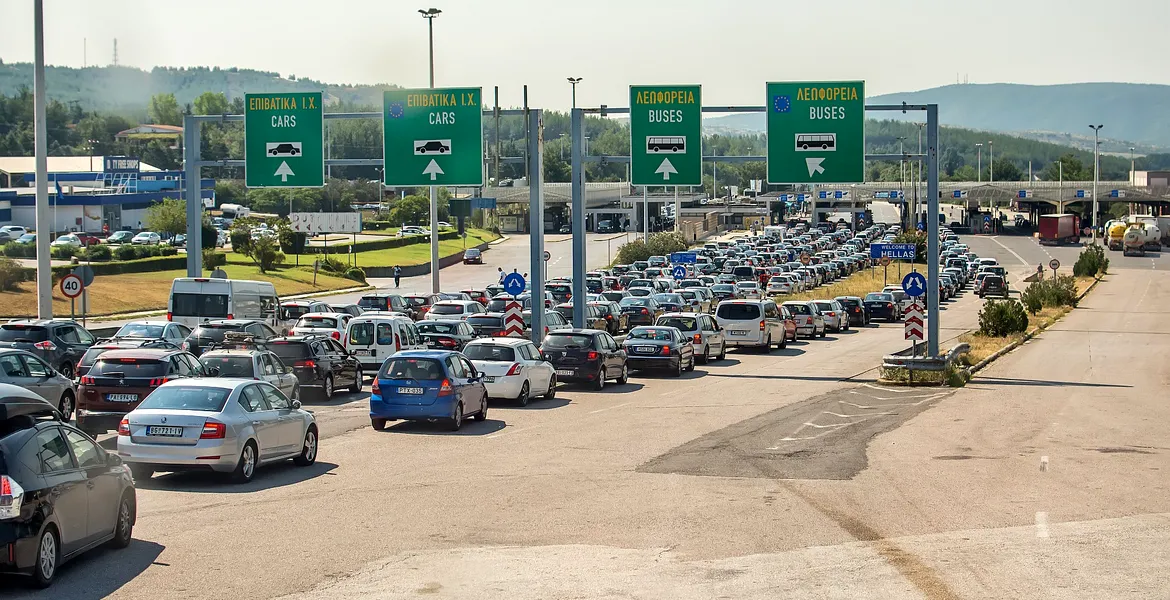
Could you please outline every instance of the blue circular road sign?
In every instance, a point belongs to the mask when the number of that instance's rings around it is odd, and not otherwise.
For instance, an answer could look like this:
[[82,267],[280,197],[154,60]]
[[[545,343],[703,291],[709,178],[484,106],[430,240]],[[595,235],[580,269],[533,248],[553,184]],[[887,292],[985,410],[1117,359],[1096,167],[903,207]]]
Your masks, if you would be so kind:
[[921,273],[915,272],[911,272],[904,277],[902,281],[902,288],[909,296],[914,297],[925,295],[927,290],[927,280]]
[[672,272],[674,279],[684,279],[687,275],[687,271],[685,266],[681,265],[677,265],[673,267]]
[[517,296],[526,290],[526,283],[524,277],[517,273],[513,273],[506,275],[503,281],[504,291],[510,295]]

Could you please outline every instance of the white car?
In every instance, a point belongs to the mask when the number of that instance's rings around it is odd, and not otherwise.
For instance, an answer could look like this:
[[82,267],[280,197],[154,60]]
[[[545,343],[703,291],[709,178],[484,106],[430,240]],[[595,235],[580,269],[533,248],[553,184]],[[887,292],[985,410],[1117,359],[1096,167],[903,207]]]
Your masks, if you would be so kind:
[[5,226],[0,226],[0,233],[6,233],[10,239],[14,240],[28,233],[29,233],[24,226],[7,225]]
[[539,350],[530,340],[522,338],[497,337],[476,339],[467,344],[462,352],[483,376],[483,380],[489,398],[513,400],[524,407],[534,395],[546,399],[554,399],[557,384],[554,367],[543,358]]
[[784,295],[792,292],[792,282],[787,278],[780,276],[774,276],[769,279],[766,291],[768,295]]
[[417,226],[404,226],[397,232],[397,237],[404,237],[410,235],[429,235],[429,232],[424,228]]
[[839,332],[849,329],[849,320],[848,315],[840,303],[834,300],[815,300],[813,302],[823,317],[825,328],[830,331]]
[[427,318],[431,320],[465,320],[469,315],[482,313],[486,312],[485,307],[478,302],[469,300],[443,300],[433,304],[427,314]]
[[76,235],[66,234],[59,237],[52,241],[50,245],[52,247],[64,247],[81,248],[82,246],[81,240]]
[[136,245],[157,245],[161,242],[161,238],[159,234],[154,232],[148,232],[144,231],[137,234],[131,239],[131,244]]
[[288,335],[309,335],[316,334],[327,335],[336,340],[341,341],[353,315],[341,312],[311,312],[301,316],[290,330]]

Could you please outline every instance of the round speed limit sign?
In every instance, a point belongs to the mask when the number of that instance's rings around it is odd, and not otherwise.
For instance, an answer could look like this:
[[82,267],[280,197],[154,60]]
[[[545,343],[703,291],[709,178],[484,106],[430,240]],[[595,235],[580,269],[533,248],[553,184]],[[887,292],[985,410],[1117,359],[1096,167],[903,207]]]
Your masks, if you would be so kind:
[[81,295],[84,288],[82,280],[78,275],[73,274],[69,274],[60,279],[59,287],[64,296],[71,298],[76,298]]

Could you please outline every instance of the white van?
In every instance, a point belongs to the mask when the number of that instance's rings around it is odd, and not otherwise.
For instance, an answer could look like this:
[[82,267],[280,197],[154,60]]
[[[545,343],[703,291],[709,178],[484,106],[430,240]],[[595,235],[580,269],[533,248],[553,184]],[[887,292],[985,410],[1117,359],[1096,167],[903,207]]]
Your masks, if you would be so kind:
[[193,328],[206,321],[225,319],[259,319],[271,325],[275,325],[276,311],[279,301],[272,282],[207,278],[177,278],[173,280],[168,306],[167,319]]
[[403,314],[378,311],[372,311],[353,318],[348,324],[343,342],[347,350],[353,353],[366,372],[376,373],[387,358],[402,350],[427,350],[426,342],[419,333],[413,320]]

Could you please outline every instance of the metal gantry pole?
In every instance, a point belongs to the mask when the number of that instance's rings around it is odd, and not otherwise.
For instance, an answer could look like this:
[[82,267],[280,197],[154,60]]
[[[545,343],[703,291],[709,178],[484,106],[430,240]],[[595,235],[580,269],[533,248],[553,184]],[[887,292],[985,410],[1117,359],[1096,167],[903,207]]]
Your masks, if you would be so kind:
[[585,326],[585,300],[587,296],[585,278],[587,264],[585,222],[584,173],[584,111],[574,107],[571,111],[571,172],[572,266],[573,326],[580,328]]
[[530,109],[526,116],[528,168],[530,233],[530,267],[531,317],[530,338],[538,347],[543,340],[544,334],[544,253],[544,220],[542,190],[543,174],[542,110],[538,109]]
[[50,236],[52,228],[49,222],[48,198],[47,143],[46,99],[43,20],[43,0],[34,0],[34,146],[36,179],[35,184],[35,214],[37,263],[36,278],[38,317],[44,319],[53,318],[52,300],[52,276],[50,250]]
[[201,140],[201,122],[190,115],[184,117],[184,195],[186,204],[187,230],[187,277],[202,277],[202,210],[200,182]]
[[930,357],[939,357],[940,316],[938,283],[939,279],[939,224],[937,216],[939,209],[939,179],[938,146],[939,137],[938,124],[938,104],[927,104],[927,160],[928,170],[927,193],[927,247],[928,263],[927,267],[928,329],[928,344],[927,351]]
[[[438,205],[437,187],[432,185],[429,189],[430,219],[430,264],[432,293],[438,293],[440,289]],[[435,89],[434,62],[433,25],[434,17],[438,14],[433,8],[428,11],[420,11],[427,20],[428,24],[429,56],[429,88]]]

